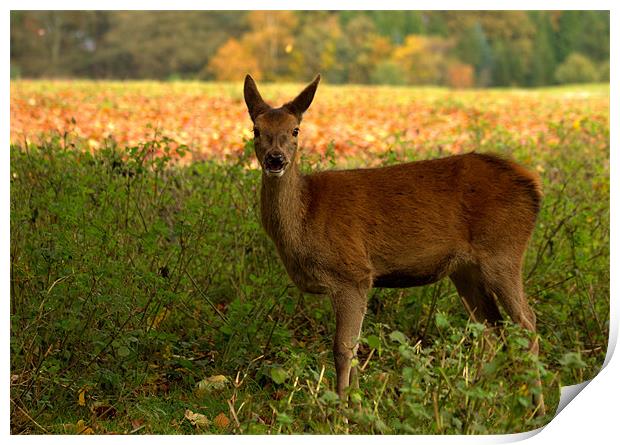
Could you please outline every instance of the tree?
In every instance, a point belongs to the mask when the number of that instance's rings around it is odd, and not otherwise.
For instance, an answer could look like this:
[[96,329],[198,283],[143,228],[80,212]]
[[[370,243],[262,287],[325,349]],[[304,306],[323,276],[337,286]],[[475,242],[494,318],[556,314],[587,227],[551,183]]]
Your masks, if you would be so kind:
[[406,36],[410,34],[423,34],[425,29],[425,23],[422,11],[394,11],[376,10],[374,11],[364,11],[373,22],[378,33],[383,36],[387,37],[395,44],[402,44]]
[[371,75],[376,65],[383,59],[388,57],[391,51],[391,46],[388,39],[378,35],[373,22],[367,15],[362,14],[357,15],[346,24],[342,39],[339,39],[337,53],[339,58],[343,63],[345,70],[343,81],[362,84],[370,82]]
[[575,51],[583,54],[587,54],[590,59],[594,61],[601,62],[609,60],[610,54],[610,15],[609,11],[579,11],[583,32],[580,36]]
[[583,33],[582,23],[579,11],[562,11],[559,17],[558,24],[558,30],[554,40],[555,40],[555,48],[558,62],[563,62],[569,54],[577,50],[578,43]]
[[491,76],[493,68],[493,53],[488,41],[487,37],[479,22],[475,19],[465,30],[459,39],[454,52],[454,56],[459,58],[461,61],[474,67],[475,71],[474,76],[477,80],[477,86],[488,86],[491,81]]
[[251,11],[248,16],[248,20],[251,30],[242,37],[241,42],[246,46],[251,47],[257,59],[265,80],[275,80],[288,77],[288,71],[291,61],[290,54],[295,43],[294,32],[298,22],[297,17],[292,11]]
[[48,77],[71,76],[77,73],[91,75],[96,74],[94,68],[94,52],[101,40],[104,33],[107,29],[107,16],[103,12],[95,11],[12,11],[10,16],[11,26],[11,67],[13,72],[17,71],[29,76],[44,76]]
[[534,86],[548,85],[554,82],[554,72],[557,64],[551,41],[551,37],[553,33],[549,16],[546,11],[535,11],[530,14],[537,31],[534,37],[531,72],[528,84]]
[[200,72],[217,49],[231,37],[236,37],[245,30],[244,17],[234,12],[224,11],[114,11],[109,13],[112,25],[103,43],[99,57],[100,63],[106,65],[113,76],[163,79],[174,75],[189,76]]
[[455,61],[449,64],[447,68],[446,79],[447,85],[454,88],[469,88],[473,86],[475,82],[474,75],[474,68],[470,65]]
[[531,70],[533,47],[533,37],[537,33],[526,11],[485,11],[476,13],[476,17],[485,33],[493,52],[493,64],[491,85],[502,86],[525,85]]
[[342,37],[342,32],[338,18],[336,14],[324,11],[309,11],[301,16],[298,31],[295,36],[295,41],[291,49],[291,61],[289,67],[291,76],[296,79],[311,79],[319,72],[330,82],[338,82],[343,69],[342,62],[337,55],[337,48],[338,42]]
[[249,72],[257,80],[261,80],[262,74],[257,59],[250,49],[242,45],[238,40],[231,38],[223,45],[218,49],[216,53],[209,62],[207,70],[219,81],[240,81]]
[[401,68],[405,74],[407,80],[409,84],[425,85],[442,84],[448,60],[447,55],[451,47],[451,42],[441,37],[414,35],[409,35],[402,46],[396,48],[393,53],[393,59]]

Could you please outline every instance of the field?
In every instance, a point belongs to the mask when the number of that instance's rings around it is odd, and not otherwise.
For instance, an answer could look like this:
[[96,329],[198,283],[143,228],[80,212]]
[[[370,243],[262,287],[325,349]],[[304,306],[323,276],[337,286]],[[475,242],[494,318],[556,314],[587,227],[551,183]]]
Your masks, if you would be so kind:
[[[531,90],[453,91],[433,88],[339,87],[322,85],[300,128],[304,170],[388,164],[476,150],[509,155],[541,174],[546,195],[525,263],[525,286],[538,320],[541,353],[538,360],[526,352],[528,334],[509,322],[488,342],[481,325],[469,321],[453,286],[447,280],[428,287],[372,291],[359,355],[360,389],[350,396],[361,401],[361,411],[348,408],[337,399],[331,349],[334,321],[328,299],[302,294],[292,286],[257,218],[260,175],[252,155],[251,126],[238,84],[15,81],[11,85],[11,429],[14,434],[53,433],[88,434],[301,433],[483,434],[527,431],[542,426],[552,418],[561,387],[595,377],[603,362],[607,348],[609,299],[609,86],[593,85]],[[530,381],[538,368],[549,413],[544,418],[533,415]],[[298,91],[300,85],[262,86],[266,100],[279,105]]]

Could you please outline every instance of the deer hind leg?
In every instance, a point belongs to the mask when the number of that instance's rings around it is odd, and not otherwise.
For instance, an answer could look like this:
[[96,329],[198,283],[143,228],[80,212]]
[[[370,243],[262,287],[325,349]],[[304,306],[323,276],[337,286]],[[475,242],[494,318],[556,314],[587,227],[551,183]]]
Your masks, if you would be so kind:
[[341,399],[347,398],[345,392],[351,381],[357,387],[357,374],[355,370],[351,368],[351,362],[357,353],[358,347],[358,342],[364,317],[366,312],[367,298],[366,291],[352,288],[347,289],[343,289],[333,293],[331,297],[336,317],[336,332],[334,340],[333,349],[337,378],[337,391]]
[[492,327],[496,326],[500,322],[502,318],[497,305],[493,296],[485,286],[479,267],[472,265],[467,265],[452,273],[450,276],[465,307],[471,318],[480,323],[485,323]]
[[[521,262],[514,262],[505,265],[500,262],[494,262],[492,267],[482,267],[483,278],[487,284],[488,288],[492,290],[500,303],[514,322],[535,334],[536,332],[536,317],[534,312],[528,303],[527,299],[523,290]],[[534,395],[534,401],[538,415],[545,415],[545,406],[541,390],[542,386],[539,373],[537,371],[537,377],[534,383],[538,390],[538,394]],[[531,353],[537,356],[539,352],[538,338],[534,335],[534,339],[530,342],[529,349]]]

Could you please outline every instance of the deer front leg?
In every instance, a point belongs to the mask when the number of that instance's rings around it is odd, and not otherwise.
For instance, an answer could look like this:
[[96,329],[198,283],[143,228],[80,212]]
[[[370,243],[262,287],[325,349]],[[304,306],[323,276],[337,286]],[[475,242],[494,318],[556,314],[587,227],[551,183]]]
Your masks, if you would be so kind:
[[341,399],[347,398],[345,392],[350,383],[351,378],[357,380],[356,373],[351,371],[351,364],[352,360],[356,355],[358,347],[358,341],[360,334],[364,316],[366,311],[366,293],[359,290],[350,290],[336,292],[332,296],[332,301],[336,318],[336,332],[334,340],[333,348],[336,372],[337,376],[337,391]]

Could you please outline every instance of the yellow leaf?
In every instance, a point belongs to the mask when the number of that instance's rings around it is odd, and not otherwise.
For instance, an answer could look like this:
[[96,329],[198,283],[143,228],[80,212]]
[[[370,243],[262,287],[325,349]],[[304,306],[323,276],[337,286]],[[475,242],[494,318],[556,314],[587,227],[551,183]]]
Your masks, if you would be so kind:
[[81,389],[78,395],[78,405],[81,406],[85,406],[85,395],[87,388],[85,387]]
[[223,375],[216,375],[204,379],[200,381],[196,384],[196,395],[200,397],[204,396],[211,391],[221,389],[225,387],[229,379]]
[[81,418],[77,423],[75,427],[75,430],[76,434],[89,435],[95,434],[94,433],[94,431],[87,425],[85,423]]
[[155,317],[149,317],[149,318],[150,329],[157,329],[162,322],[166,319],[169,313],[168,309],[164,307]]

